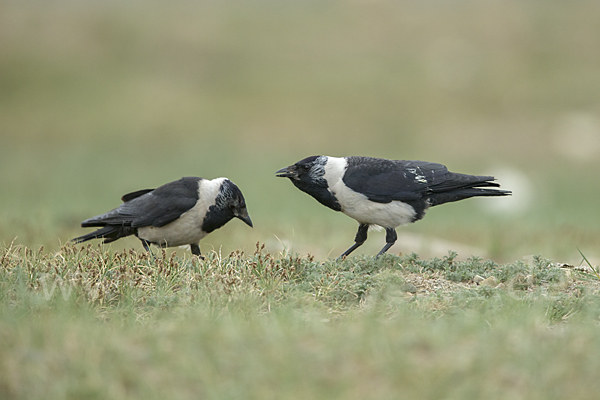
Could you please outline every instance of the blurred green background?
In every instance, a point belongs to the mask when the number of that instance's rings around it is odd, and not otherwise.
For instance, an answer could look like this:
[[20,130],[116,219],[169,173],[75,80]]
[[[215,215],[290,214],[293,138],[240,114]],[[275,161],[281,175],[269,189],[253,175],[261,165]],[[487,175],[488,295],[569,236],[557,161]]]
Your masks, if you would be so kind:
[[[364,155],[400,159],[419,159],[444,163],[454,172],[497,175],[504,188],[515,191],[512,199],[475,199],[431,209],[424,221],[398,230],[400,240],[393,252],[418,252],[423,258],[456,250],[462,258],[475,254],[504,261],[540,254],[558,261],[579,262],[578,247],[592,260],[600,257],[600,213],[597,206],[600,193],[600,1],[347,1],[160,2],[159,1],[0,1],[0,242],[55,248],[82,232],[79,221],[118,206],[122,193],[154,187],[183,176],[229,177],[243,190],[255,228],[251,230],[236,219],[201,242],[202,251],[252,249],[257,241],[265,242],[271,251],[290,250],[323,258],[337,256],[353,242],[357,222],[325,208],[273,172],[309,155]],[[373,232],[361,252],[374,253],[384,245],[384,233]],[[136,238],[130,238],[112,246],[142,248]]]

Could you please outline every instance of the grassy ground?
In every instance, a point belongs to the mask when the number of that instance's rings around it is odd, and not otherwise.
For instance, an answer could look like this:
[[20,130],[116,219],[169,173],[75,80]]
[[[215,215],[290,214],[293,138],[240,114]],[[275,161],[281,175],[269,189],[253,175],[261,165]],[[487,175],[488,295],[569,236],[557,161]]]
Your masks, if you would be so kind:
[[600,284],[597,275],[559,266],[537,256],[531,262],[500,265],[476,258],[461,262],[452,253],[442,259],[422,260],[415,254],[404,257],[385,256],[378,260],[359,257],[340,262],[319,263],[312,258],[281,254],[275,256],[258,247],[253,254],[233,253],[227,256],[211,252],[205,261],[158,253],[154,258],[132,251],[115,253],[96,246],[63,247],[58,253],[13,246],[0,251],[0,397],[5,398],[206,398],[210,399],[243,398],[373,398],[522,399],[595,398],[600,388],[595,375],[599,361]]
[[[255,230],[233,224],[205,240],[206,249],[251,249],[256,241],[266,242],[271,251],[281,251],[280,241],[302,254],[309,252],[322,259],[339,254],[352,243],[356,222],[326,209],[273,174],[278,169],[311,154],[362,155],[443,162],[456,172],[496,174],[503,186],[514,191],[514,199],[476,199],[431,210],[426,220],[401,230],[423,240],[407,241],[393,253],[417,251],[426,257],[457,250],[463,259],[473,254],[457,248],[461,245],[480,250],[481,254],[506,263],[535,253],[570,262],[578,262],[577,245],[597,260],[600,218],[596,203],[600,154],[599,59],[595,38],[600,36],[599,7],[595,2],[578,2],[576,6],[559,2],[531,3],[497,1],[484,5],[469,1],[425,5],[415,2],[277,4],[265,0],[258,4],[210,3],[149,4],[142,9],[117,2],[41,1],[9,2],[0,3],[0,188],[0,242],[55,248],[80,233],[79,221],[117,206],[122,194],[195,174],[208,178],[227,176],[239,185],[247,198]],[[382,233],[360,250],[370,255],[382,247]],[[426,244],[437,239],[453,242],[439,251],[429,251]],[[140,246],[132,240],[123,247]]]
[[[600,86],[600,2],[518,1],[386,2],[207,2],[145,3],[28,0],[0,2],[0,398],[461,398],[596,398],[598,391],[598,278],[559,264],[580,265],[579,247],[594,266],[599,264]],[[352,243],[357,223],[325,208],[273,172],[311,154],[374,156],[442,162],[455,172],[496,175],[504,188],[514,191],[513,199],[475,199],[431,209],[423,222],[399,229],[399,244],[380,260],[369,258],[383,246],[383,233],[374,231],[353,259],[339,264],[331,261]],[[255,229],[234,221],[204,239],[200,246],[209,259],[198,263],[182,248],[149,259],[136,239],[121,240],[110,247],[70,247],[67,240],[83,233],[79,221],[118,206],[121,194],[192,175],[231,178],[244,192]],[[253,253],[256,242],[265,243],[264,250]]]

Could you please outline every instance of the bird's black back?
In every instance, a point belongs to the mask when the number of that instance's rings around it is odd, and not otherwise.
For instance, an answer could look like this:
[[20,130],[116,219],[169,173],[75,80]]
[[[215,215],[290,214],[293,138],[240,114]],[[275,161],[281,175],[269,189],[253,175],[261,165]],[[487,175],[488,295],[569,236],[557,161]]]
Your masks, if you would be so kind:
[[81,222],[81,227],[101,227],[100,229],[73,239],[74,242],[78,243],[93,239],[103,238],[105,243],[109,243],[123,237],[136,234],[139,227],[150,226],[161,227],[175,220],[195,205],[199,197],[198,186],[202,178],[192,177],[185,177],[179,180],[165,184],[156,189],[145,189],[125,194],[122,198],[123,204],[107,213],[96,216]]
[[347,157],[347,168],[342,180],[349,188],[366,196],[372,201],[383,203],[388,203],[394,200],[404,201],[419,200],[432,187],[440,185],[447,181],[449,172],[445,166],[440,164],[420,161],[391,160],[366,157]]
[[176,181],[165,184],[156,189],[146,189],[126,194],[121,198],[124,202],[121,206],[107,213],[89,219],[82,222],[82,227],[90,227],[112,225],[123,225],[135,228],[147,226],[161,227],[175,220],[194,206],[199,198],[198,185],[201,178],[193,177],[185,177]]
[[500,186],[494,182],[494,176],[476,176],[450,172],[443,164],[420,161],[390,160],[366,157],[347,157],[347,167],[343,179],[344,183],[354,191],[364,194],[371,201],[382,203],[388,203],[395,200],[405,202],[414,207],[417,213],[416,219],[420,219],[429,206],[433,206],[477,196],[502,196],[512,194],[508,191],[487,188]]

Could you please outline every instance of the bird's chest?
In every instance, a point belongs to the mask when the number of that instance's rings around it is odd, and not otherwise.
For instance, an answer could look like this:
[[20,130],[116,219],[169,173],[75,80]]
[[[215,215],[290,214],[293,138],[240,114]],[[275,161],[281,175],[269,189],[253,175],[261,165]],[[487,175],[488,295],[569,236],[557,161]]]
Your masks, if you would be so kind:
[[387,228],[393,228],[413,222],[416,213],[413,207],[400,201],[393,201],[389,203],[380,203],[371,201],[363,194],[356,192],[349,188],[341,180],[329,188],[337,199],[341,207],[342,212],[361,223],[378,225]]
[[202,230],[203,214],[196,207],[184,213],[176,220],[162,227],[156,227],[150,226],[138,228],[138,237],[146,240],[152,243],[156,243],[165,246],[179,246],[199,242],[207,233]]

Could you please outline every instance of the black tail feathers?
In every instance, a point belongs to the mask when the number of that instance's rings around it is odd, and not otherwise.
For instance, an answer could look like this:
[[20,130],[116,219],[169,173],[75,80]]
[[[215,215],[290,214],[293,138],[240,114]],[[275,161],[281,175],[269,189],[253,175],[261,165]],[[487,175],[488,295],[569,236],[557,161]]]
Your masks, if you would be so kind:
[[81,243],[89,240],[96,239],[104,239],[103,243],[110,243],[119,239],[136,233],[137,229],[127,226],[117,225],[119,226],[111,225],[107,225],[95,231],[79,237],[72,239],[72,242],[77,243]]
[[433,206],[465,199],[473,197],[477,197],[484,196],[488,197],[493,196],[507,196],[512,195],[512,192],[507,190],[492,189],[474,188],[466,188],[447,192],[434,194],[429,197],[430,205]]

